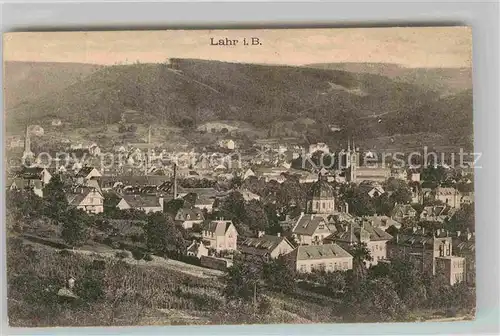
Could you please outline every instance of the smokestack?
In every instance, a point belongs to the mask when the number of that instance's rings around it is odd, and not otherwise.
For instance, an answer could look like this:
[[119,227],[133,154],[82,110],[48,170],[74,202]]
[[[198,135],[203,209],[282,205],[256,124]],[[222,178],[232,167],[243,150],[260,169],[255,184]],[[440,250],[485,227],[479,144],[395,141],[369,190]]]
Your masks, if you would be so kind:
[[353,227],[352,223],[348,224],[350,225],[350,244],[354,243],[353,242]]

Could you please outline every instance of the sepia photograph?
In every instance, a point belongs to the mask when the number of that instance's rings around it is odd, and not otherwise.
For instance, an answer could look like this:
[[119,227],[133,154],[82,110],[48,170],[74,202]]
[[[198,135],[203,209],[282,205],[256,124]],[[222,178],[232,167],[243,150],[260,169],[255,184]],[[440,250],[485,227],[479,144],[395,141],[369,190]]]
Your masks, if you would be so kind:
[[472,28],[465,26],[437,27],[311,28],[266,29],[16,32],[3,34],[5,210],[8,322],[11,327],[51,327],[288,324],[453,321],[475,320],[476,308],[474,172],[481,167],[481,155],[473,150]]

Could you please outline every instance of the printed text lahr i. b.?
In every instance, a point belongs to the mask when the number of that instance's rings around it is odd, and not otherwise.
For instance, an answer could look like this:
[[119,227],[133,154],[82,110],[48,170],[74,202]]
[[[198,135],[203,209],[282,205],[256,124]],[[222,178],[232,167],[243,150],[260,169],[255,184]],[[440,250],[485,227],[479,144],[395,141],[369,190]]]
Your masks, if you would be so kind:
[[210,40],[210,45],[215,46],[235,46],[239,45],[250,46],[257,46],[262,45],[262,43],[259,38],[255,37],[239,39],[221,38],[217,38],[211,37]]

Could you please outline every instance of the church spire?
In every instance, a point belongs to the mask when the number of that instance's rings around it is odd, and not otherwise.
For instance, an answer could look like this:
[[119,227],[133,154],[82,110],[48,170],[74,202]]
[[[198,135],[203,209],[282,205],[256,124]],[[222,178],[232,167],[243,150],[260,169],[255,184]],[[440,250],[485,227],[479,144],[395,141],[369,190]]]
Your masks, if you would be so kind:
[[24,162],[33,160],[34,156],[34,154],[31,150],[30,128],[30,126],[28,125],[26,126],[25,137],[24,145],[23,160],[26,161]]

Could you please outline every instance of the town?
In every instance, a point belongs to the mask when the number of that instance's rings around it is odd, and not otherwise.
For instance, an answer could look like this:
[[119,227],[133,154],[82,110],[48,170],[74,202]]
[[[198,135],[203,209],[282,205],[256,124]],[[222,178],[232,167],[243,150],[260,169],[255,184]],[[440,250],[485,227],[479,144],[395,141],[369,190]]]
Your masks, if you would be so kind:
[[[169,311],[209,311],[199,316],[169,318],[170,323],[219,323],[393,321],[408,321],[471,316],[475,305],[475,245],[473,167],[456,167],[437,160],[428,165],[398,167],[390,162],[375,167],[365,164],[375,153],[369,148],[356,147],[356,138],[348,136],[340,149],[326,142],[306,143],[293,137],[269,138],[243,143],[225,129],[223,138],[214,143],[173,152],[151,141],[152,126],[148,127],[148,140],[143,143],[119,143],[105,148],[99,142],[68,144],[63,158],[33,151],[33,134],[43,133],[43,126],[27,125],[22,143],[23,153],[7,173],[7,225],[9,240],[9,258],[17,258],[8,265],[15,270],[42,259],[36,255],[36,249],[60,251],[50,259],[63,267],[49,285],[37,282],[31,289],[38,305],[62,313],[67,304],[100,302],[111,297],[147,307],[166,306],[159,300],[163,276],[179,275],[179,280],[167,280],[176,298]],[[112,293],[105,290],[106,269],[114,267],[118,275],[128,271],[126,287],[116,284]],[[126,291],[133,291],[148,303],[129,301]],[[154,279],[157,289],[143,287],[148,276]],[[42,323],[49,323],[61,318],[50,315]],[[168,275],[150,275],[154,268]],[[123,323],[113,317],[109,324]],[[135,318],[144,318],[142,308]],[[52,126],[57,127],[61,120],[53,120]],[[330,157],[338,158],[338,162],[327,162]],[[54,297],[44,297],[43,289]],[[217,130],[201,129],[202,133]]]

